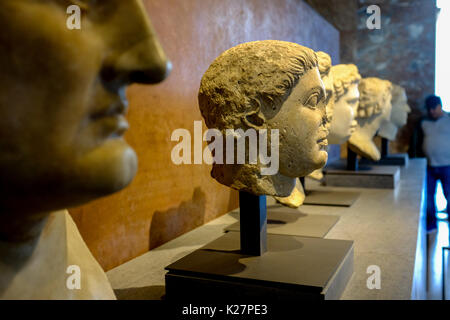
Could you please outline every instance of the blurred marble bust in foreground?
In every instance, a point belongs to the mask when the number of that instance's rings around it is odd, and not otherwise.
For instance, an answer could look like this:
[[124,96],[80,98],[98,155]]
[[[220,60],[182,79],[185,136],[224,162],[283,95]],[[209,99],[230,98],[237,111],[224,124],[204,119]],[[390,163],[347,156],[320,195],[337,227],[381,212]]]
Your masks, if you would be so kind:
[[392,87],[392,101],[391,99],[392,109],[390,121],[382,123],[378,135],[391,141],[395,140],[397,135],[398,130],[407,124],[408,114],[412,111],[408,104],[408,101],[405,89],[399,85],[393,84]]
[[391,82],[377,78],[372,77],[362,79],[359,85],[360,99],[357,117],[357,127],[355,131],[349,139],[349,148],[357,154],[373,161],[378,161],[380,158],[380,152],[374,143],[373,138],[381,126],[390,121],[392,107],[391,103],[392,93],[391,95],[392,86]]
[[[238,190],[258,195],[289,196],[294,187],[296,178],[304,176],[325,165],[327,158],[326,146],[327,142],[325,90],[319,74],[316,53],[310,49],[294,43],[272,40],[266,40],[241,44],[222,53],[210,66],[202,78],[198,97],[201,113],[208,128],[216,130],[233,141],[232,147],[228,147],[224,144],[213,150],[214,154],[220,153],[224,156],[214,161],[211,176],[220,183]],[[272,161],[277,161],[279,169],[273,175],[261,174],[267,165],[251,150],[254,145],[259,145],[258,152],[271,150]],[[266,142],[258,135],[247,143],[244,134],[249,132],[267,132]],[[241,142],[244,142],[245,162],[238,163],[236,156]],[[237,134],[240,129],[242,134]]]
[[[0,200],[0,299],[115,299],[114,293],[103,270],[90,252],[65,208],[79,205],[123,189],[132,181],[137,169],[137,155],[122,137],[129,126],[124,117],[127,109],[125,90],[130,83],[158,83],[167,76],[170,65],[154,33],[140,0],[91,1],[82,22],[82,31],[68,29],[66,25],[67,1],[51,0],[46,1],[2,0],[0,6],[0,43],[2,47],[0,51],[0,189],[2,193]],[[80,288],[68,287],[68,266],[77,265],[81,272]]]

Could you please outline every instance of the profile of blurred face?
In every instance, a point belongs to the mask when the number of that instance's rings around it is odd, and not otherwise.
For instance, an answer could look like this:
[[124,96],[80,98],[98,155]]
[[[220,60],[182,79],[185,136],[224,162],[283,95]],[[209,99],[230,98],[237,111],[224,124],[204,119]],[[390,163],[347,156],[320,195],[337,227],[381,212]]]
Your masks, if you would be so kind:
[[[137,171],[137,157],[132,148],[124,141],[123,135],[129,126],[125,118],[127,107],[125,88],[132,83],[157,83],[163,80],[170,70],[170,65],[158,41],[140,0],[78,1],[52,0],[43,1],[25,0],[2,0],[0,4],[0,71],[0,189],[2,193],[0,204],[2,211],[20,212],[53,210],[77,205],[122,189],[130,183]],[[67,26],[67,6],[77,3],[81,9],[81,30],[69,30]]]

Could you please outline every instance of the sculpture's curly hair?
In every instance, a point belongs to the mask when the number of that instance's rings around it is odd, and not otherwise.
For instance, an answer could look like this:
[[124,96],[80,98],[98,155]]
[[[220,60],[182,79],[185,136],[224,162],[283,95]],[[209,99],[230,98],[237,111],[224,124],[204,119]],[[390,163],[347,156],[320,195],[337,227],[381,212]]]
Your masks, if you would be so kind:
[[335,94],[335,101],[339,100],[343,96],[348,92],[349,88],[352,84],[358,84],[361,80],[361,76],[356,65],[352,64],[340,64],[332,67],[331,69],[331,73],[333,77],[334,88]]
[[316,53],[318,61],[318,66],[321,77],[327,76],[329,73],[331,69],[332,63],[331,57],[327,53],[320,51],[316,52]]
[[317,66],[317,56],[313,50],[294,43],[272,40],[265,40],[240,44],[226,51],[216,58],[205,73],[201,81],[198,97],[200,110],[208,128],[216,128],[221,131],[228,128],[247,128],[245,119],[253,119],[252,123],[269,119],[276,115],[284,102],[289,96],[293,88],[297,85],[299,78],[309,70]]
[[372,77],[362,79],[359,85],[360,99],[358,110],[358,118],[366,118],[370,117],[375,114],[378,114],[382,112],[384,108],[391,104],[391,96],[392,84],[390,81]]

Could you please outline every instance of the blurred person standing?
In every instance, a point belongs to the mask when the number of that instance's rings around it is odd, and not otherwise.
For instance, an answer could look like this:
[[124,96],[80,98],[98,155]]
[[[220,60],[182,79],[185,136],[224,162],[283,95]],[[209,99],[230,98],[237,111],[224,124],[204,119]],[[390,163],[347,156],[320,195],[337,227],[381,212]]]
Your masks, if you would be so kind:
[[428,162],[427,171],[427,232],[431,232],[437,230],[436,207],[436,201],[435,201],[437,185],[438,180],[442,184],[444,195],[447,201],[447,215],[449,206],[450,194],[450,117],[447,113],[443,111],[441,98],[434,95],[429,95],[425,101],[425,106],[427,111],[428,117],[421,121],[421,127],[423,134],[423,141],[422,148]]

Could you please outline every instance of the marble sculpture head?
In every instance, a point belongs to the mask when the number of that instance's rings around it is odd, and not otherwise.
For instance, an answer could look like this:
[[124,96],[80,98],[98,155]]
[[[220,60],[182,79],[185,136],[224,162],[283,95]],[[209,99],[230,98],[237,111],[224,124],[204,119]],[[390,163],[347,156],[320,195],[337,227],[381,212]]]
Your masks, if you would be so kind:
[[355,131],[349,139],[349,148],[357,154],[374,161],[378,161],[381,155],[373,140],[376,133],[383,124],[390,121],[392,107],[391,102],[391,91],[392,85],[390,81],[372,77],[373,78],[364,78],[359,85],[360,96],[360,100],[357,117],[357,127]]
[[[296,177],[304,176],[325,165],[327,158],[326,146],[327,142],[325,89],[320,77],[316,54],[310,49],[294,43],[270,40],[240,44],[222,53],[210,66],[202,78],[198,97],[200,109],[207,127],[216,129],[225,134],[226,129],[259,130],[279,130],[279,169],[274,175],[261,175],[262,163],[228,164],[214,163],[211,174],[218,182],[235,189],[259,195],[267,195],[288,196],[294,187]],[[272,139],[269,135],[268,142],[275,143]]]
[[341,64],[332,67],[331,72],[334,83],[334,91],[335,99],[333,117],[330,126],[330,133],[328,139],[330,144],[341,144],[347,141],[355,130],[357,124],[355,118],[359,102],[359,94],[358,85],[361,79],[357,66],[352,64]]
[[393,84],[392,87],[392,98],[391,102],[392,106],[392,110],[391,114],[390,121],[383,123],[380,128],[378,135],[391,141],[395,140],[398,130],[402,127],[407,124],[408,115],[411,111],[411,108],[409,107],[405,89],[399,85]]

